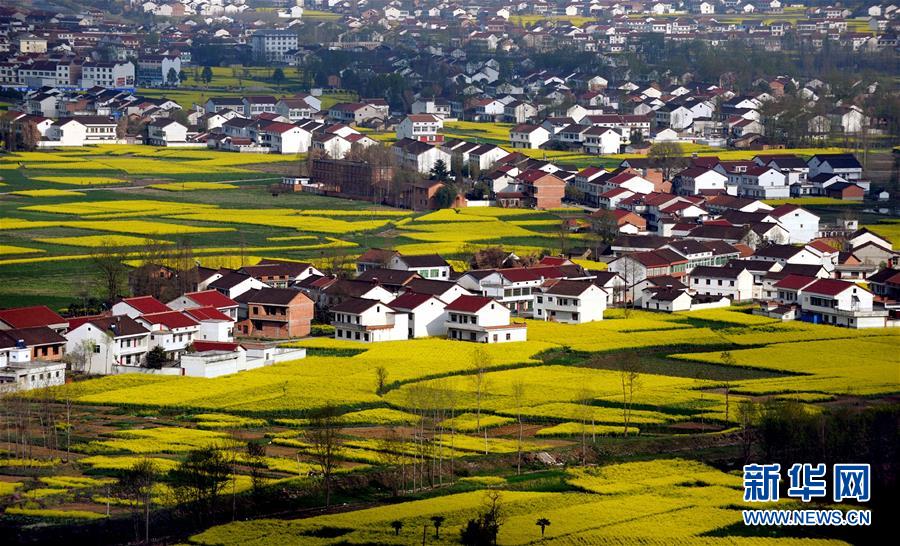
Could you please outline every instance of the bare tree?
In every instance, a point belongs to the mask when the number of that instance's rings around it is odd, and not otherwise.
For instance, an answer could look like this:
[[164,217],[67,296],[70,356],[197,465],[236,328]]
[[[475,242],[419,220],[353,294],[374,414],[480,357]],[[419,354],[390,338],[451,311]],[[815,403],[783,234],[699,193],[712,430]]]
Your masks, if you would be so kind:
[[385,392],[388,376],[388,371],[386,367],[382,366],[378,366],[375,370],[376,384],[376,394],[383,395]]
[[145,457],[134,464],[119,475],[115,487],[118,497],[125,501],[131,507],[133,519],[135,523],[135,539],[140,541],[140,524],[143,519],[143,543],[150,544],[150,518],[153,501],[153,489],[159,477],[159,470],[151,459]]
[[310,417],[309,428],[303,433],[306,440],[312,445],[311,452],[313,457],[320,469],[322,475],[325,497],[325,504],[329,507],[331,499],[333,475],[337,465],[337,458],[341,443],[340,433],[341,429],[341,423],[338,411],[334,406],[327,405],[313,413]]
[[619,359],[619,372],[622,391],[623,403],[622,407],[623,419],[623,435],[627,436],[631,418],[635,391],[640,387],[640,363],[637,356],[633,353],[629,352]]
[[124,262],[126,258],[125,254],[111,242],[106,241],[100,244],[91,255],[91,260],[100,274],[102,282],[105,287],[107,302],[112,304],[120,293],[125,280],[127,277],[127,267]]
[[521,474],[521,469],[523,446],[523,427],[522,412],[525,401],[525,383],[520,380],[513,383],[512,390],[513,401],[515,406],[516,418],[518,426],[517,445],[517,474]]
[[[472,354],[471,361],[472,372],[471,377],[474,392],[476,400],[476,433],[481,429],[481,412],[484,397],[488,389],[487,369],[491,366],[492,362],[491,356],[484,348],[479,346],[474,349]],[[488,451],[487,436],[486,427],[484,430],[485,446],[485,455]]]
[[575,417],[580,426],[579,427],[581,438],[581,466],[586,465],[588,423],[593,421],[593,407],[592,403],[594,397],[590,390],[586,387],[582,387],[578,392],[576,400]]
[[[729,402],[731,386],[732,386],[730,379],[726,377],[722,382],[725,398],[725,421],[728,421],[729,417]],[[730,351],[723,351],[720,356],[720,358],[723,364],[732,368],[736,366],[737,363]]]

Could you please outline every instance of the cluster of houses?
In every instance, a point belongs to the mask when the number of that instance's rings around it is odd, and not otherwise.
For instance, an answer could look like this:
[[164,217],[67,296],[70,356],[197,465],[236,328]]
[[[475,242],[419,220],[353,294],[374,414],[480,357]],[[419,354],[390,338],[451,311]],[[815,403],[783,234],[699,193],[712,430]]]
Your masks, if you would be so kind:
[[[546,256],[527,267],[512,253],[496,268],[456,271],[439,255],[404,255],[394,250],[370,249],[358,257],[354,278],[326,275],[310,264],[271,259],[235,270],[195,268],[192,290],[165,302],[147,294],[120,299],[103,315],[64,318],[45,306],[0,310],[0,384],[6,389],[26,389],[63,383],[67,369],[91,374],[150,373],[214,377],[306,356],[304,350],[279,347],[277,342],[311,335],[313,321],[332,325],[335,339],[366,343],[436,337],[479,343],[503,343],[527,340],[527,319],[578,324],[603,320],[606,308],[625,305],[664,313],[730,306],[734,303],[757,303],[753,312],[775,318],[854,328],[900,327],[900,256],[889,241],[864,228],[846,234],[844,251],[834,246],[834,233],[799,244],[765,244],[756,248],[708,233],[678,237],[621,234],[609,245],[606,270],[587,270],[564,256]],[[147,266],[160,278],[179,273],[162,266]]]

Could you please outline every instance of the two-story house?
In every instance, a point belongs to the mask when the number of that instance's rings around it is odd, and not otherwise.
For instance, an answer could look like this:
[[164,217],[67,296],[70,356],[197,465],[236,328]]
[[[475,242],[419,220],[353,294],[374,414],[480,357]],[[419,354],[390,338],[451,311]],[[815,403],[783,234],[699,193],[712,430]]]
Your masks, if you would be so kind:
[[575,280],[559,280],[546,283],[541,288],[541,292],[535,295],[534,308],[534,317],[541,320],[578,324],[602,320],[606,308],[608,293],[598,285],[588,280],[581,281]]
[[136,320],[126,315],[116,316],[89,316],[70,319],[70,327],[66,335],[66,352],[71,355],[81,354],[84,363],[82,371],[89,374],[108,374],[115,373],[114,366],[140,366],[144,364],[150,347],[150,331]]
[[490,298],[479,296],[461,296],[446,306],[447,318],[447,330],[449,339],[469,341],[483,343],[496,343],[518,341],[525,341],[527,337],[527,326],[523,323],[510,323],[510,310],[502,304]]
[[361,298],[349,298],[330,308],[332,323],[335,329],[335,339],[341,339],[368,342],[374,342],[404,340],[408,339],[409,333],[409,315],[405,312],[396,310],[387,304],[379,301]]
[[311,329],[311,324],[314,314],[314,303],[307,295],[300,291],[286,288],[266,288],[253,291],[247,298],[247,318],[239,323],[238,330],[241,334],[248,336],[283,339],[309,336]]
[[177,311],[167,311],[142,315],[135,318],[137,322],[150,331],[150,349],[161,346],[169,360],[177,361],[194,340],[199,330],[199,323],[185,313]]

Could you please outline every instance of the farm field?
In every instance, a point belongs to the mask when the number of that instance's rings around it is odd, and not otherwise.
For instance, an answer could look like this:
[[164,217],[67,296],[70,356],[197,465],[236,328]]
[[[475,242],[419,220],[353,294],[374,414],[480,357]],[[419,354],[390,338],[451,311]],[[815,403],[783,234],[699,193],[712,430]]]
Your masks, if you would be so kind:
[[560,221],[556,213],[486,209],[482,211],[424,215],[360,202],[298,193],[272,196],[265,188],[281,179],[270,172],[274,167],[288,172],[301,158],[269,155],[248,155],[139,146],[110,146],[44,153],[22,153],[0,157],[0,169],[6,185],[0,191],[0,274],[20,282],[15,292],[5,294],[0,286],[0,306],[36,302],[63,308],[71,299],[77,278],[90,278],[91,247],[114,246],[127,248],[127,258],[139,261],[143,239],[172,246],[189,233],[193,252],[204,265],[249,265],[265,257],[325,262],[331,254],[354,253],[361,247],[389,246],[408,253],[440,252],[456,262],[477,248],[503,241],[509,249],[529,254],[559,247],[556,229]]
[[[431,544],[457,544],[459,530],[485,504],[489,492],[498,496],[504,511],[504,521],[497,538],[498,544],[665,544],[716,545],[720,544],[799,545],[814,546],[843,543],[839,541],[786,539],[730,536],[729,527],[741,522],[740,478],[692,461],[673,459],[619,464],[584,470],[577,469],[549,474],[557,488],[552,492],[528,489],[539,484],[520,479],[513,490],[505,480],[485,481],[482,489],[344,513],[291,521],[263,520],[233,523],[210,529],[191,538],[191,544],[261,546],[270,544],[274,535],[288,544],[303,544],[305,537],[318,537],[316,544],[408,544],[417,540],[423,527],[428,531],[426,539]],[[431,524],[432,516],[443,516],[441,537],[435,536]],[[550,521],[543,533],[535,523],[540,517]],[[395,532],[391,524],[399,520],[403,525]]]
[[[48,391],[57,406],[74,403],[71,452],[60,448],[15,455],[0,444],[0,520],[40,524],[100,520],[128,516],[131,507],[108,492],[110,478],[146,457],[165,473],[174,468],[194,449],[212,445],[233,461],[228,490],[237,496],[252,494],[252,476],[258,469],[274,495],[292,494],[317,503],[314,452],[305,433],[314,412],[333,406],[342,415],[338,473],[351,483],[367,482],[387,464],[443,466],[449,458],[475,474],[429,494],[416,493],[389,513],[384,507],[298,520],[259,520],[216,527],[189,538],[193,544],[266,544],[274,533],[288,533],[299,543],[409,543],[413,532],[437,512],[447,517],[445,541],[455,540],[460,526],[482,505],[485,488],[502,491],[510,516],[500,536],[504,545],[540,541],[536,518],[550,518],[545,542],[563,544],[634,542],[649,544],[802,544],[785,537],[731,536],[741,498],[733,475],[689,461],[677,462],[670,473],[657,461],[575,471],[569,453],[587,438],[619,459],[633,457],[632,442],[721,442],[739,426],[736,408],[743,401],[794,400],[810,411],[839,400],[874,401],[900,394],[900,366],[894,353],[900,333],[892,330],[853,330],[802,323],[783,323],[732,308],[669,315],[611,309],[603,322],[574,326],[528,320],[528,342],[480,347],[439,338],[366,345],[316,336],[295,342],[308,350],[308,358],[214,379],[146,375],[91,378]],[[265,189],[302,158],[136,147],[93,148],[0,156],[0,277],[0,306],[44,303],[60,310],[93,287],[92,251],[100,246],[114,248],[134,266],[143,263],[143,247],[175,248],[189,237],[195,258],[207,267],[248,265],[267,257],[312,261],[325,268],[333,254],[355,255],[369,247],[392,247],[409,254],[439,252],[460,268],[474,249],[500,243],[517,254],[558,250],[560,219],[583,215],[577,208],[546,211],[477,208],[420,213],[307,194],[272,195]],[[568,461],[566,469],[537,472],[542,478],[508,476],[509,461],[516,457],[520,421],[526,453],[547,452]],[[623,362],[638,364],[639,382],[626,412],[620,372]],[[174,493],[165,478],[152,494],[157,508],[172,507]],[[264,458],[250,461],[244,453],[248,440],[266,445]],[[891,238],[899,223],[883,222],[872,229]],[[839,361],[822,361],[816,356],[842,351],[851,356]],[[426,449],[414,438],[420,426],[432,438]],[[389,523],[398,517],[405,523],[401,535],[394,535]],[[583,234],[573,234],[565,244],[590,244]],[[379,368],[388,374],[383,390],[376,388]],[[340,535],[321,537],[321,529],[339,529]],[[603,262],[584,262],[587,267],[604,268]],[[472,390],[479,375],[483,393]]]

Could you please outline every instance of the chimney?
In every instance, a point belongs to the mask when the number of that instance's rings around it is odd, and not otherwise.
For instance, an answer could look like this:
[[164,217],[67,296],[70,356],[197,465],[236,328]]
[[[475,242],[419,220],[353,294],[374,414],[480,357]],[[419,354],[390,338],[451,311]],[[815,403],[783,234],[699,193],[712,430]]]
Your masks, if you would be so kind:
[[26,345],[23,339],[18,339],[16,342],[16,348],[19,349],[25,349],[26,347]]

